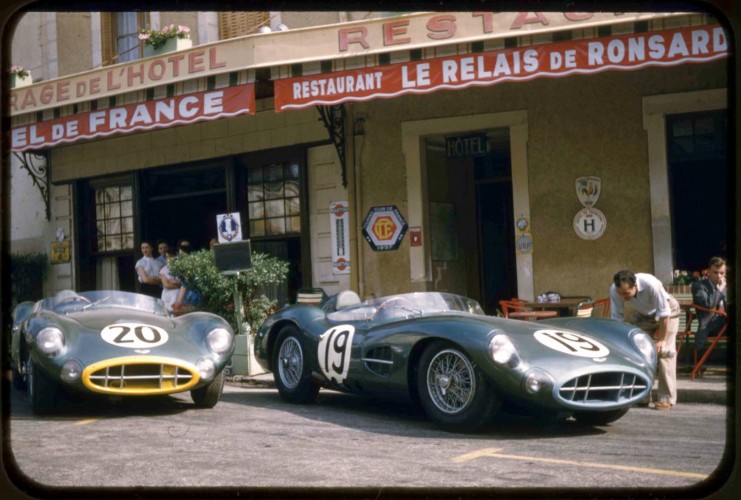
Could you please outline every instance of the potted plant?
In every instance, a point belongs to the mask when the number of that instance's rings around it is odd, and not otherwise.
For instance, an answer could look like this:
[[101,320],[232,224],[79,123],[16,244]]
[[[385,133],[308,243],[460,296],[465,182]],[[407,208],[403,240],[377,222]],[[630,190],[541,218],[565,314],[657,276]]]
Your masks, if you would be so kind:
[[[235,352],[232,359],[233,373],[239,375],[255,375],[257,364],[251,352],[252,338],[267,317],[274,312],[278,305],[276,300],[269,299],[264,292],[264,285],[273,285],[282,283],[286,280],[288,272],[288,263],[282,260],[264,253],[253,252],[251,256],[252,266],[238,275],[224,275],[217,269],[213,253],[209,250],[202,250],[174,258],[169,265],[171,274],[180,280],[190,290],[196,291],[200,297],[200,303],[195,307],[199,310],[211,312],[220,316],[228,321],[236,334],[235,343]],[[241,310],[235,310],[235,294],[241,298]]]
[[141,30],[138,37],[140,41],[144,44],[144,57],[148,57],[174,51],[187,49],[193,46],[190,37],[190,29],[186,26],[171,24],[160,29],[149,29]]
[[17,65],[13,65],[8,69],[9,81],[9,87],[12,88],[23,87],[32,84],[32,77],[29,71],[21,66]]

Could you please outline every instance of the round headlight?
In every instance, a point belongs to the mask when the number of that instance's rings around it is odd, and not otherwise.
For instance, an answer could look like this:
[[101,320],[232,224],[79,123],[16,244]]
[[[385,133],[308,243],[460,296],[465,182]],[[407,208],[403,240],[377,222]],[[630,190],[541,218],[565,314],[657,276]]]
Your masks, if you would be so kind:
[[552,382],[549,376],[543,371],[536,369],[531,369],[525,376],[523,380],[523,389],[530,394],[536,394],[540,392],[548,391],[552,386]]
[[209,358],[202,358],[197,362],[196,366],[199,372],[201,379],[209,380],[214,377],[216,367],[214,362]]
[[508,337],[502,333],[492,338],[489,345],[490,354],[495,363],[512,368],[519,366],[520,358],[514,345]]
[[62,365],[61,377],[64,381],[69,383],[79,379],[82,373],[83,368],[80,362],[74,359],[70,359]]
[[650,336],[642,331],[637,331],[632,338],[634,343],[638,349],[649,363],[655,364],[657,358],[655,344]]
[[64,336],[61,330],[55,327],[46,327],[40,331],[36,337],[36,344],[41,352],[47,355],[54,355],[60,352],[64,346]]
[[209,331],[207,338],[209,349],[213,352],[220,355],[228,351],[231,346],[232,338],[232,334],[227,330],[223,328],[217,328]]

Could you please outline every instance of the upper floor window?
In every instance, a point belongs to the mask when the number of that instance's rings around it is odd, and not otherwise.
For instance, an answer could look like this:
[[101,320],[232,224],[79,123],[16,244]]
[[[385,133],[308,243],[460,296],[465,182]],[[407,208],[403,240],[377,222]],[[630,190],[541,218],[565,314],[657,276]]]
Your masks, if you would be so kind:
[[270,27],[270,17],[269,12],[233,11],[223,11],[219,13],[219,36],[221,40],[257,33],[259,29],[264,26]]
[[116,64],[139,59],[141,55],[140,43],[138,36],[140,31],[148,26],[149,22],[148,13],[136,12],[106,12],[101,14],[101,39],[104,65]]

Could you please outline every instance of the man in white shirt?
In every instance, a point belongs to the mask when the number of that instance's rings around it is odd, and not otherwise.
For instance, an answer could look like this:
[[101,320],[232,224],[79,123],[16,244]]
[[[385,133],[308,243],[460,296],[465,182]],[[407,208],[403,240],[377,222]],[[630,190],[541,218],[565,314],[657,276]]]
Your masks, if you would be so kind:
[[[656,410],[667,410],[672,408],[677,402],[676,379],[676,336],[678,331],[680,308],[676,299],[667,292],[659,279],[652,275],[644,273],[634,273],[629,270],[622,270],[615,274],[610,291],[611,305],[611,318],[633,324],[654,336],[658,358],[658,401],[655,405]],[[633,310],[629,317],[625,317],[624,303],[629,303]]]

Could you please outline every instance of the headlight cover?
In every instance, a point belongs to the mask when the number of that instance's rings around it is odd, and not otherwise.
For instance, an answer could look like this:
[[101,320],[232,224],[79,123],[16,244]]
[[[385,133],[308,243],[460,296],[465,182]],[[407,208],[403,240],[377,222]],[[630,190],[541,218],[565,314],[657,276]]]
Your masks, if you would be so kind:
[[229,331],[224,328],[215,328],[208,333],[207,338],[207,342],[209,349],[217,355],[221,355],[227,352],[231,347],[233,335]]
[[642,331],[637,330],[633,332],[632,338],[633,342],[646,360],[654,366],[656,365],[657,359],[655,344],[653,340],[649,335]]
[[537,368],[532,368],[527,372],[523,378],[523,390],[530,394],[534,395],[540,393],[549,392],[552,388],[554,383],[552,378],[544,371]]
[[78,360],[74,359],[69,359],[62,367],[61,374],[61,378],[66,382],[70,383],[75,381],[79,379],[82,373],[83,369],[82,364]]
[[209,380],[213,378],[215,374],[216,367],[214,361],[209,358],[205,357],[200,359],[196,364],[201,379],[205,380]]
[[501,333],[494,336],[491,340],[489,346],[489,352],[494,362],[500,365],[515,369],[520,363],[520,357],[514,345],[506,335]]
[[35,340],[39,350],[48,356],[54,356],[62,352],[65,346],[65,339],[64,335],[60,329],[55,327],[45,327],[37,335]]

